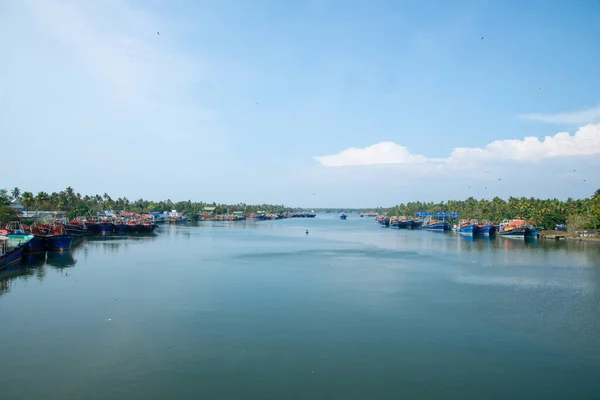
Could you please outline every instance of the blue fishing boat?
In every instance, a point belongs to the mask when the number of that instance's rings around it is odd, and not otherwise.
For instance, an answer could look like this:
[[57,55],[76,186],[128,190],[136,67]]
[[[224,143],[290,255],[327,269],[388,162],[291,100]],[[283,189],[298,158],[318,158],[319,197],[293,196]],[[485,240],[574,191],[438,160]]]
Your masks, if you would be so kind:
[[20,261],[29,241],[33,239],[33,235],[21,234],[11,234],[7,236],[0,236],[0,269],[2,269]]
[[46,243],[46,251],[63,251],[70,250],[72,246],[73,236],[66,233],[56,234],[45,237]]
[[526,226],[525,231],[525,238],[538,238],[540,229],[536,227],[530,226]]
[[114,231],[114,223],[109,219],[101,219],[99,223],[99,233],[104,234],[113,233]]
[[450,226],[446,221],[447,213],[442,212],[438,212],[432,215],[431,213],[427,212],[421,212],[416,214],[418,216],[425,217],[422,224],[421,229],[433,231],[441,231],[441,232],[450,230]]
[[390,228],[400,229],[400,222],[398,218],[398,217],[395,216],[390,218],[389,223]]
[[118,218],[120,219],[116,219],[114,223],[114,232],[117,233],[124,233],[128,232],[128,225],[126,220],[122,218]]
[[475,236],[478,230],[477,227],[476,221],[472,220],[471,221],[467,220],[461,220],[457,226],[456,227],[456,232],[461,235],[468,236]]
[[412,219],[411,229],[421,229],[422,227],[423,222],[416,219],[414,219],[413,221]]
[[85,221],[85,225],[88,233],[90,233],[95,234],[100,232],[100,226],[98,218],[94,217],[90,217]]
[[482,222],[477,223],[477,227],[475,234],[479,236],[494,236],[496,233],[496,227],[493,223],[486,221]]
[[516,219],[511,220],[506,220],[501,223],[498,230],[497,234],[501,237],[523,239],[525,236],[527,228],[524,220]]
[[411,229],[413,228],[414,220],[401,216],[403,217],[400,217],[398,222],[399,226],[397,226],[401,229]]
[[347,215],[346,217],[345,213],[342,212],[339,217],[340,220],[345,220],[347,219]]
[[390,227],[390,220],[389,218],[385,216],[382,216],[377,218],[377,222],[382,226],[380,227]]
[[65,228],[63,225],[52,223],[34,223],[31,228],[31,232],[35,237],[29,242],[33,244],[29,247],[33,251],[62,251],[70,249],[71,247],[74,236],[67,233]]

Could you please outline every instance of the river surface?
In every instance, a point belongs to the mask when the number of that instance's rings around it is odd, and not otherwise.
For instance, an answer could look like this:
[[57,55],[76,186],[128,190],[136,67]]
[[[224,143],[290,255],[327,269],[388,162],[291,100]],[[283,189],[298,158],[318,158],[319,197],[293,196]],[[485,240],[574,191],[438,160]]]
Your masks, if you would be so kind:
[[467,239],[448,233],[382,229],[371,219],[350,215],[346,221],[320,214],[317,218],[242,223],[208,222],[177,226],[161,226],[154,236],[88,238],[70,253],[33,256],[24,264],[0,275],[0,399],[437,399],[587,399],[600,398],[600,246],[594,243]]

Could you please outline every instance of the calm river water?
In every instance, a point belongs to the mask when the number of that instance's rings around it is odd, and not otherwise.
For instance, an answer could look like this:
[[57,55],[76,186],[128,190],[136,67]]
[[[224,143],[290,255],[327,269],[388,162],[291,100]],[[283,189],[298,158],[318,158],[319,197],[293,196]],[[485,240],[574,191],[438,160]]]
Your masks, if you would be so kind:
[[352,215],[345,222],[333,217],[238,223],[201,223],[184,226],[161,226],[156,236],[88,238],[70,254],[32,257],[24,267],[0,274],[0,399],[375,399],[422,398],[475,399],[512,398],[535,399],[600,399],[600,245],[577,242],[521,242],[508,239],[474,240],[443,233],[381,229],[372,220]]

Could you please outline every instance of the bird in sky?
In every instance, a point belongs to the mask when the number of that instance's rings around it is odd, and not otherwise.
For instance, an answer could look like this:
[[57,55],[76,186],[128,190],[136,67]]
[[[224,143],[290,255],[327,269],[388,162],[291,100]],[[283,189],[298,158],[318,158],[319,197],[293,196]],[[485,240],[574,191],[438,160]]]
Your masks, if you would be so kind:
[[573,173],[577,171],[575,170],[574,168]]
[[157,35],[160,35],[160,33],[161,32],[157,31]]
[[316,193],[317,192],[313,192],[312,196],[313,194],[313,197]]
[[481,40],[483,40],[484,39],[482,35]]
[[502,178],[499,178],[498,181],[501,181]]

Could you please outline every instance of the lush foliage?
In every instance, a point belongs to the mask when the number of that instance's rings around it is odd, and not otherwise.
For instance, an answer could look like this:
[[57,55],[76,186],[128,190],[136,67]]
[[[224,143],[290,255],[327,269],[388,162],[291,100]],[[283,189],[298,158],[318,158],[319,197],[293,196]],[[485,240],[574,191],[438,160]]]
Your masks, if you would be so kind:
[[[22,192],[17,188],[13,189],[10,197],[6,190],[2,191],[7,206],[12,198],[19,198],[24,208],[29,211],[66,211],[69,217],[94,215],[106,210],[128,211],[137,213],[154,212],[165,212],[176,210],[190,217],[196,216],[207,207],[215,207],[214,212],[218,214],[237,211],[253,212],[262,211],[277,213],[291,211],[283,205],[271,205],[267,204],[255,205],[249,205],[242,203],[230,205],[222,204],[186,201],[174,202],[169,199],[157,202],[140,199],[132,201],[126,198],[120,198],[114,199],[108,194],[89,196],[76,193],[72,187],[67,187],[65,190],[49,194],[43,191],[36,194],[27,191]],[[1,221],[7,218],[0,218]]]
[[551,229],[558,224],[565,224],[576,219],[583,227],[588,228],[600,227],[600,189],[593,196],[587,199],[579,199],[575,200],[570,198],[565,201],[554,199],[516,198],[511,197],[507,200],[496,197],[491,200],[482,199],[478,200],[471,197],[463,201],[450,201],[438,203],[411,202],[393,207],[387,210],[388,214],[398,215],[413,216],[419,211],[434,212],[458,212],[462,218],[488,220],[498,222],[505,219],[520,218],[536,223],[541,226]]
[[[410,202],[387,209],[379,208],[372,210],[354,210],[363,212],[372,211],[385,212],[389,215],[414,216],[418,211],[437,212],[457,212],[464,218],[473,218],[498,222],[504,219],[521,218],[534,222],[547,228],[551,228],[558,224],[575,223],[580,227],[591,228],[600,227],[600,188],[590,198],[574,200],[570,198],[565,201],[554,199],[517,198],[511,197],[507,200],[496,197],[490,200],[469,198],[462,201],[450,201],[438,203],[428,202]],[[174,202],[169,199],[157,202],[140,199],[133,201],[123,198],[114,199],[107,194],[90,196],[77,193],[69,186],[65,190],[49,194],[45,192],[33,193],[14,188],[10,192],[4,189],[0,190],[0,221],[10,220],[14,215],[14,211],[10,206],[11,199],[18,198],[26,210],[65,211],[70,217],[94,215],[105,210],[122,210],[138,213],[176,210],[192,218],[208,207],[215,207],[214,213],[221,214],[237,211],[253,212],[262,211],[276,213],[301,210],[287,208],[282,205],[248,205],[244,203],[232,204],[222,204],[186,201]],[[316,209],[317,212],[330,211],[338,212],[342,210],[326,209]],[[353,210],[344,209],[345,213]]]

